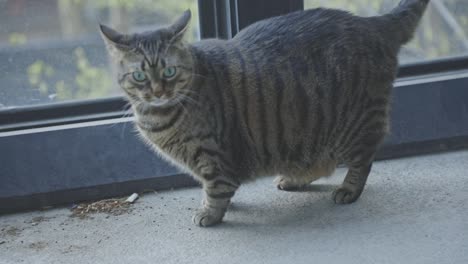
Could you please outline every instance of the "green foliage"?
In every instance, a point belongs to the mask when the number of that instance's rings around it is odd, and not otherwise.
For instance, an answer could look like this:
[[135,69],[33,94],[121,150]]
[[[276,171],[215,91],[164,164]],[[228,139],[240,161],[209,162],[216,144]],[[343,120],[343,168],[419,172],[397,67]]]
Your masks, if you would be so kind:
[[49,93],[49,89],[48,80],[53,76],[55,71],[52,67],[41,60],[37,60],[27,68],[27,71],[29,82],[32,86],[37,88],[43,94],[47,94]]
[[23,45],[27,43],[27,36],[24,34],[16,32],[12,32],[14,33],[10,33],[8,37],[8,41],[11,46],[16,46]]
[[83,48],[77,48],[74,52],[75,61],[77,69],[77,72],[73,81],[60,79],[56,75],[53,67],[40,60],[36,61],[27,68],[27,71],[30,85],[39,90],[40,93],[46,95],[55,95],[56,99],[60,100],[83,99],[88,99],[108,96],[112,86],[112,80],[109,73],[106,69],[90,65]]
[[[83,48],[77,48],[73,54],[73,59],[77,70],[73,80],[64,80],[55,74],[53,67],[39,60],[30,65],[27,69],[29,80],[32,87],[38,89],[42,95],[52,96],[57,100],[86,99],[103,97],[108,96],[112,93],[113,85],[112,78],[106,68],[93,66],[89,62]],[[185,34],[188,41],[195,41],[198,36],[198,5],[196,0],[135,0],[131,1],[121,0],[58,0],[60,5],[72,8],[79,13],[84,13],[85,9],[98,11],[102,13],[106,14],[113,9],[123,10],[126,17],[122,20],[130,25],[133,24],[132,19],[139,17],[153,17],[156,15],[161,16],[162,20],[171,23],[187,9],[191,9],[192,13],[192,25],[189,34]],[[21,44],[26,41],[25,36],[15,32],[11,37],[10,43]]]
[[112,9],[121,9],[126,11],[130,19],[136,17],[149,17],[157,15],[163,16],[167,23],[168,24],[173,21],[187,9],[192,10],[191,32],[187,36],[187,41],[194,41],[198,35],[198,0],[119,0],[59,0],[67,3],[67,6],[73,6],[78,9],[90,9],[104,11],[108,11]]
[[[89,62],[83,48],[77,48],[73,54],[75,64],[77,70],[73,80],[64,80],[55,74],[54,68],[43,61],[39,60],[30,65],[27,70],[30,85],[34,88],[38,89],[41,94],[54,97],[57,100],[88,99],[108,96],[112,93],[113,83],[112,78],[106,68],[93,66]],[[84,13],[85,9],[89,9],[101,11],[105,13],[112,9],[126,10],[125,15],[129,17],[123,20],[132,25],[131,18],[140,17],[149,17],[157,15],[162,16],[162,20],[166,20],[168,24],[173,21],[187,9],[191,9],[192,13],[191,30],[186,36],[187,41],[193,41],[197,39],[198,35],[198,6],[196,0],[136,0],[132,1],[120,0],[58,0],[60,5],[77,10],[82,10],[76,12]],[[18,33],[12,33],[10,37],[10,43],[16,45],[24,44],[26,41],[26,36]]]
[[90,65],[85,53],[82,48],[77,48],[74,52],[76,60],[76,64],[78,69],[78,73],[75,78],[75,83],[78,89],[73,96],[73,98],[81,99],[102,97],[108,95],[111,89],[112,81],[110,76],[106,69],[97,67]]

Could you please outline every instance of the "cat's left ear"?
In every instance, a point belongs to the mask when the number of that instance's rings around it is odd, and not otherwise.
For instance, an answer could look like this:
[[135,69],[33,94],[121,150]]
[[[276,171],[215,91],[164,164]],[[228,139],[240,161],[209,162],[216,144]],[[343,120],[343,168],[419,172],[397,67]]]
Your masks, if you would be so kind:
[[191,19],[191,11],[188,9],[168,28],[173,35],[172,40],[174,41],[178,41],[182,39],[189,25],[189,23]]

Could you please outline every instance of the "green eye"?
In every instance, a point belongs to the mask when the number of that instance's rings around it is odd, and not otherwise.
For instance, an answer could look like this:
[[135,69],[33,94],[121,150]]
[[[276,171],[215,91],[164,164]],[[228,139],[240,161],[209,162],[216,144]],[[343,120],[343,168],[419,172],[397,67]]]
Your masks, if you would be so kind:
[[163,77],[167,79],[171,78],[175,76],[177,69],[176,71],[176,67],[172,66],[170,67],[168,67],[164,69],[163,73]]
[[134,80],[138,82],[142,82],[146,80],[146,74],[144,72],[140,71],[136,71],[132,73],[132,76]]

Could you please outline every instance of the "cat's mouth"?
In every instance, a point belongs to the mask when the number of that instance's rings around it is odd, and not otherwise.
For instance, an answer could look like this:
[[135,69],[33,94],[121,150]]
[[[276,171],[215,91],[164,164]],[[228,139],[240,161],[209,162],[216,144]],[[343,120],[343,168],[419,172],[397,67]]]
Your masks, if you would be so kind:
[[149,102],[148,102],[151,106],[158,107],[160,107],[165,105],[170,101],[167,99],[161,99],[157,98],[153,100]]
[[146,100],[145,101],[145,102],[149,107],[160,108],[172,107],[178,103],[178,98],[154,98],[156,99]]

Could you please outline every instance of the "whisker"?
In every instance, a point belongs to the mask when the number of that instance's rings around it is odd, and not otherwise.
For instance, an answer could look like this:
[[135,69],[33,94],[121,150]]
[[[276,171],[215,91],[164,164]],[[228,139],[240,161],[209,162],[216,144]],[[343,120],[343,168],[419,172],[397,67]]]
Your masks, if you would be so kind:
[[185,111],[189,112],[188,111],[187,109],[182,102],[181,102],[179,98],[176,102],[177,102],[177,104],[181,106],[184,110]]
[[124,112],[123,117],[128,117],[132,114],[131,103],[127,103],[124,107],[125,108]]
[[[131,110],[132,104],[129,102],[128,102],[122,107],[123,109],[123,113],[121,117],[119,118],[126,118],[132,116],[132,108]],[[110,126],[111,128],[114,127],[120,123],[115,123]],[[125,128],[125,123],[124,126],[122,130],[126,129]]]
[[193,104],[198,107],[201,105],[200,102],[195,99],[187,94],[181,93],[177,93],[177,96],[182,99],[184,99],[188,102]]
[[196,76],[199,77],[206,79],[212,78],[204,75],[193,73],[192,72],[192,76]]
[[180,93],[193,96],[193,98],[199,100],[200,94],[200,93],[201,92],[190,89],[186,89],[179,92]]
[[179,101],[184,101],[188,103],[196,106],[197,107],[201,106],[197,103],[199,102],[194,101],[194,100],[187,97],[181,96]]
[[199,97],[199,94],[194,92],[185,91],[184,93],[177,93],[177,95],[183,95],[188,96],[192,99],[196,101],[198,101]]

